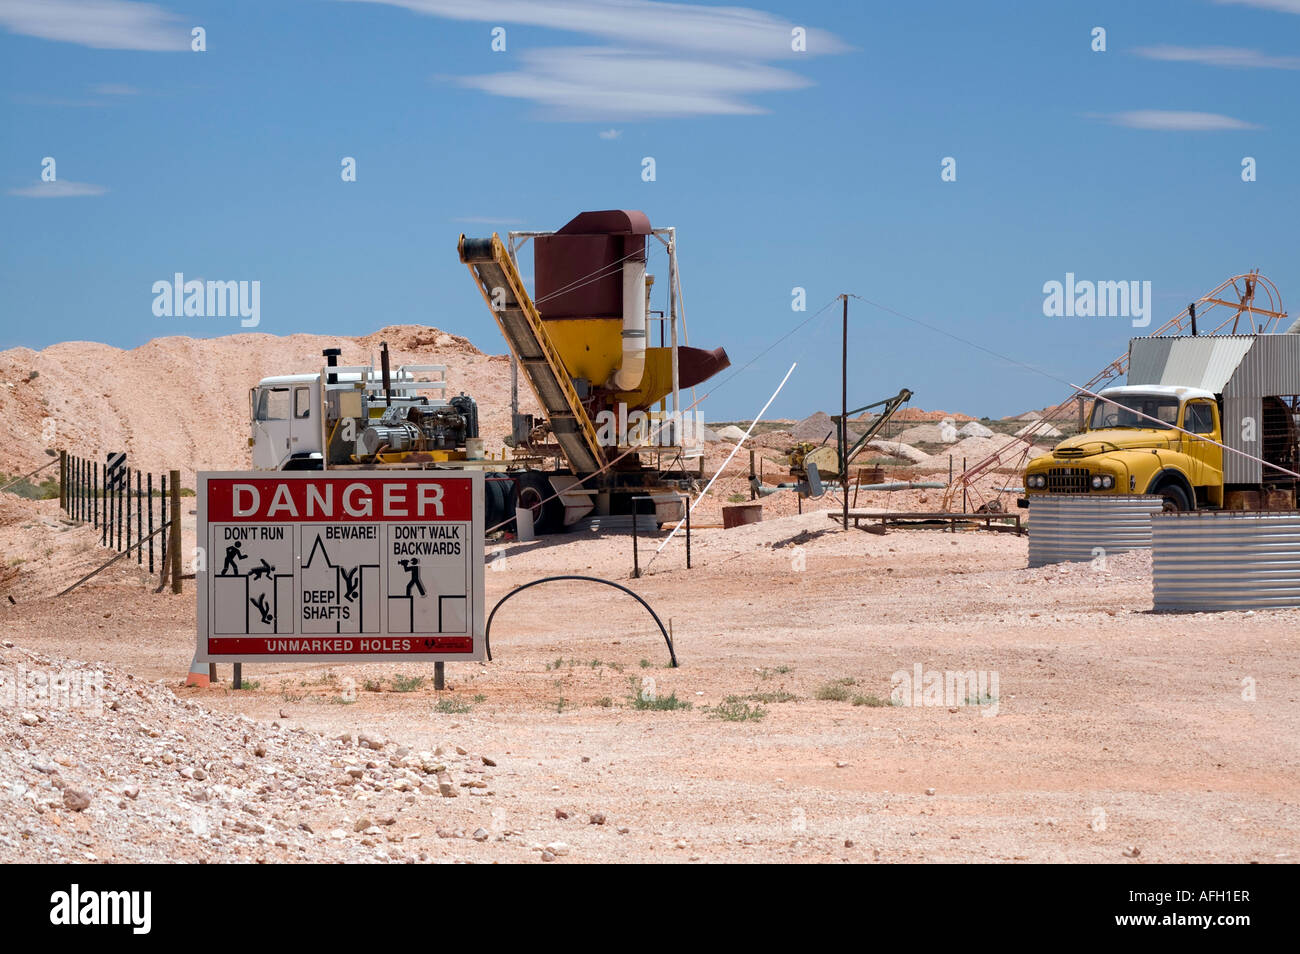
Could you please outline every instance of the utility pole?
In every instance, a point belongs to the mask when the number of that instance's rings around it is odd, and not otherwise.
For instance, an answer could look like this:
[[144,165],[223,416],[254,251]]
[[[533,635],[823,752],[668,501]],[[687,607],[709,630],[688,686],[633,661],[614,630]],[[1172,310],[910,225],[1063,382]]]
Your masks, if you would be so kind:
[[838,454],[840,462],[841,480],[843,492],[843,528],[847,532],[849,519],[849,506],[847,489],[848,479],[847,444],[847,357],[848,335],[848,293],[841,295],[843,304],[842,321],[842,378],[841,411]]

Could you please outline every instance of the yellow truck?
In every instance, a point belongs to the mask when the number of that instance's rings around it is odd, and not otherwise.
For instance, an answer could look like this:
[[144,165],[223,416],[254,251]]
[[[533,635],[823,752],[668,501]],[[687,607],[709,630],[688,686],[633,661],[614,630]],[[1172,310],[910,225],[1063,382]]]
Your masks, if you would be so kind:
[[1128,384],[1099,391],[1085,430],[1030,461],[1025,472],[1026,504],[1045,494],[1151,494],[1163,497],[1165,510],[1223,509],[1238,510],[1288,510],[1296,507],[1296,480],[1285,471],[1298,472],[1300,435],[1300,334],[1244,335],[1133,339],[1130,348]]

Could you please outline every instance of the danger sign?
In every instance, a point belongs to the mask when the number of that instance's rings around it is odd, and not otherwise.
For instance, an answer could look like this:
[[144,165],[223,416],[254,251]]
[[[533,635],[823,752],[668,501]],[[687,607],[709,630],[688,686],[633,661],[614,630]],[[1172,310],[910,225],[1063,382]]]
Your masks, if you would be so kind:
[[483,659],[483,473],[349,471],[345,477],[319,472],[199,473],[197,541],[207,552],[198,569],[198,649],[200,662],[286,661],[477,660]]

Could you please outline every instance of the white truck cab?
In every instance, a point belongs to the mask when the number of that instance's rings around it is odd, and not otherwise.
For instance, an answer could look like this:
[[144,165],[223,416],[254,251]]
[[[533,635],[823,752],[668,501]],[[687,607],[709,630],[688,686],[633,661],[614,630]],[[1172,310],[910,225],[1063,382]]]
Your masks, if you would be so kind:
[[321,441],[319,376],[312,374],[296,374],[265,378],[250,390],[250,414],[251,430],[249,442],[253,467],[260,470],[305,469],[319,468],[322,457]]

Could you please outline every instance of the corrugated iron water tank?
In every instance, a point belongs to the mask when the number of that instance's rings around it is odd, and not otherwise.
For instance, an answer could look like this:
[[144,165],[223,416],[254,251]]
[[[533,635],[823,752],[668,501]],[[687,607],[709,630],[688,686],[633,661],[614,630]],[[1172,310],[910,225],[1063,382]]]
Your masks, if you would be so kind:
[[1210,511],[1163,514],[1152,517],[1153,599],[1154,610],[1191,612],[1300,607],[1300,512]]
[[1162,498],[1152,495],[1107,495],[1063,494],[1029,496],[1029,568],[1055,563],[1091,561],[1101,553],[1111,555],[1151,547],[1151,517],[1162,509]]

